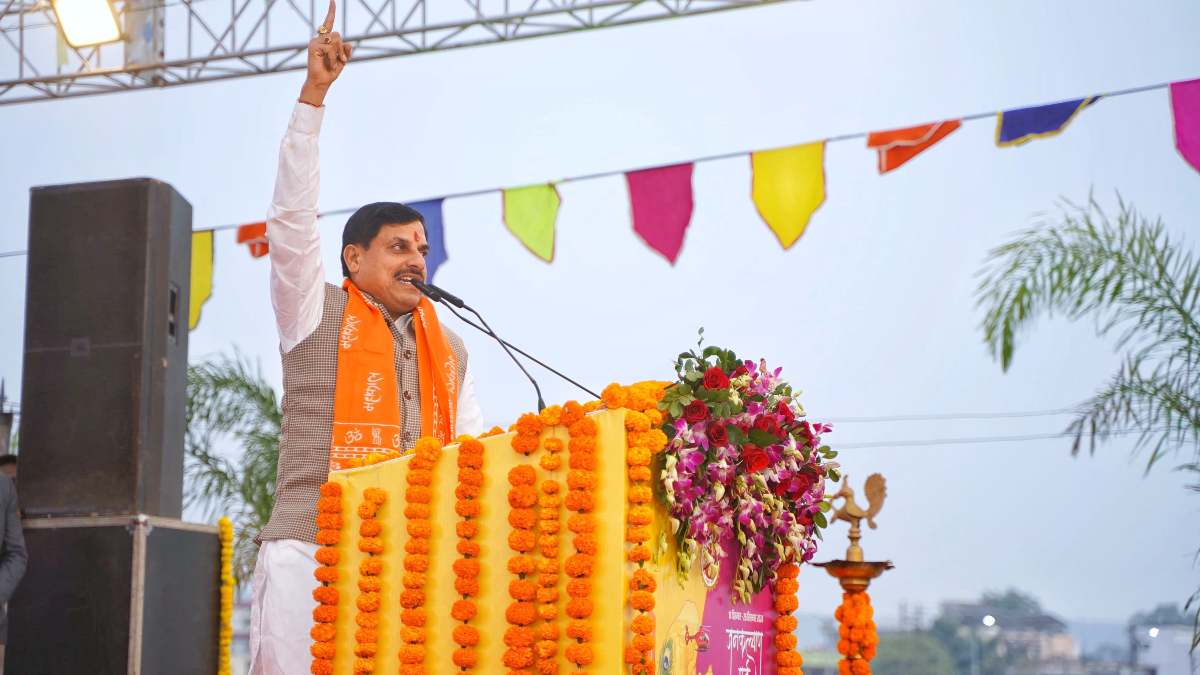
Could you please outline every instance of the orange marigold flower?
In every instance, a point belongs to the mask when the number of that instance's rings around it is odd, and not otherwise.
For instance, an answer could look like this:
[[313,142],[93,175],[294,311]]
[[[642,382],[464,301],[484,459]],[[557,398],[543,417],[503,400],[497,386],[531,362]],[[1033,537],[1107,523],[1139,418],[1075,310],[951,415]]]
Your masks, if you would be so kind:
[[314,571],[314,577],[319,581],[323,583],[333,584],[337,582],[339,577],[339,570],[335,567],[329,567],[319,566]]
[[536,632],[539,640],[548,640],[557,641],[559,638],[559,629],[557,625],[553,623],[546,623],[539,625]]
[[538,545],[543,553],[544,556],[549,557],[556,555],[559,545],[559,539],[557,536],[549,535],[542,535],[538,540]]
[[545,587],[537,589],[536,596],[536,600],[540,603],[554,603],[558,600],[559,592],[557,588],[553,587]]
[[514,508],[509,512],[508,519],[510,526],[517,529],[532,529],[536,522],[537,518],[536,512],[530,508]]
[[785,596],[777,596],[775,599],[775,605],[776,611],[782,614],[788,614],[796,610],[798,606],[797,598],[793,595],[787,595]]
[[478,486],[482,486],[483,482],[483,474],[479,469],[471,468],[464,468],[459,471],[458,481],[464,484]]
[[567,482],[568,488],[587,491],[596,489],[597,481],[595,474],[590,471],[574,470],[568,471]]
[[538,496],[536,490],[530,485],[522,485],[512,488],[508,492],[508,499],[509,505],[513,508],[528,508],[537,503]]
[[802,659],[799,653],[792,651],[783,651],[781,652],[777,652],[776,661],[779,666],[788,667],[798,667],[802,665]]
[[364,537],[377,537],[382,531],[382,524],[377,520],[371,519],[373,520],[365,520],[360,523],[359,534]]
[[427,504],[409,504],[405,506],[404,514],[407,519],[414,519],[429,518],[431,514],[431,507]]
[[338,604],[339,596],[338,590],[334,587],[330,586],[321,586],[316,588],[312,592],[312,596],[319,604],[326,605],[334,605]]
[[582,417],[569,425],[569,433],[571,437],[590,436],[596,436],[598,432],[598,427],[596,421],[589,417]]
[[569,516],[568,523],[568,528],[571,532],[578,533],[582,533],[593,532],[595,528],[595,521],[594,516],[583,514]]
[[565,565],[565,570],[568,576],[575,578],[579,578],[588,576],[592,574],[594,563],[594,559],[591,555],[583,554],[575,554],[568,558]]
[[513,648],[527,648],[533,645],[535,636],[533,629],[522,626],[511,626],[505,630],[503,639],[506,646]]
[[653,633],[655,629],[655,621],[652,615],[646,614],[640,614],[632,620],[631,625],[632,632],[636,634],[643,634],[648,635]]
[[652,427],[658,427],[662,425],[664,417],[662,412],[655,408],[651,408],[644,412],[649,419]]
[[777,675],[803,675],[803,670],[799,667],[780,667],[776,669]]
[[341,505],[341,501],[339,497],[325,496],[319,498],[317,504],[317,510],[321,513],[340,513],[342,510]]
[[589,512],[594,510],[594,497],[591,493],[581,490],[570,490],[567,495],[565,504],[569,510],[579,512]]
[[569,639],[587,641],[591,641],[592,633],[591,623],[587,621],[577,620],[572,620],[567,623],[566,633]]
[[518,419],[516,423],[516,430],[518,434],[529,435],[537,435],[541,433],[543,426],[542,422],[538,415],[533,413],[524,413]]
[[[370,658],[375,656],[377,652],[378,643],[358,643],[355,647],[354,652],[357,657]],[[371,671],[363,671],[366,672],[373,672]]]
[[477,596],[479,592],[479,585],[477,579],[471,578],[459,577],[455,579],[454,586],[457,593],[462,596],[471,597]]
[[399,655],[401,663],[410,664],[416,664],[423,663],[425,655],[425,647],[418,645],[403,645],[400,650]]
[[380,594],[373,592],[359,593],[356,602],[358,609],[364,612],[374,612],[378,610],[380,605]]
[[332,660],[319,658],[313,660],[309,671],[314,675],[333,675],[333,664]]
[[532,550],[536,544],[536,536],[528,530],[513,530],[508,537],[508,542],[509,546],[512,550],[524,553]]
[[558,560],[551,558],[545,558],[537,562],[537,571],[544,574],[556,574],[559,570]]
[[538,606],[538,616],[544,621],[553,621],[558,615],[557,605],[553,604],[544,604]]
[[626,535],[626,541],[633,543],[642,543],[648,541],[650,538],[650,531],[649,527],[637,526],[627,528]]
[[626,431],[635,432],[643,432],[650,429],[650,421],[648,416],[641,412],[631,410],[626,412],[624,423]]
[[595,453],[590,451],[574,453],[569,456],[568,466],[572,469],[587,470],[592,471],[596,469],[597,463]]
[[453,654],[453,663],[460,668],[472,668],[478,663],[478,656],[476,651],[472,649],[456,649]]
[[340,497],[342,493],[342,487],[339,483],[326,482],[320,486],[319,493],[321,497]]
[[649,467],[643,466],[629,467],[628,473],[629,479],[633,482],[643,482],[650,481],[652,477],[652,473]]
[[511,557],[508,561],[507,568],[510,573],[518,575],[531,573],[535,568],[536,563],[531,556],[520,555]]
[[423,664],[402,664],[399,671],[399,675],[429,675],[428,671]]
[[562,460],[558,455],[552,454],[545,454],[539,460],[539,464],[545,471],[556,471],[562,467]]
[[401,593],[401,606],[407,609],[411,609],[419,607],[425,602],[425,595],[421,590],[408,589]]
[[578,644],[574,645],[568,645],[565,651],[565,655],[568,661],[581,666],[590,664],[594,658],[590,645],[586,644]]
[[592,586],[590,581],[584,578],[570,580],[567,585],[567,591],[568,595],[574,598],[587,597],[591,595]]
[[425,486],[412,485],[406,489],[406,501],[409,503],[419,503],[426,504],[431,502],[431,490]]
[[642,504],[649,503],[652,498],[652,492],[649,486],[631,486],[628,493],[628,502],[636,504]]
[[578,619],[583,619],[589,617],[593,613],[594,607],[593,601],[589,598],[574,598],[567,603],[565,610],[568,616]]
[[595,436],[572,436],[568,441],[568,448],[573,456],[589,456],[595,453],[597,445],[597,440]]
[[363,493],[364,500],[379,505],[384,504],[387,500],[387,492],[380,488],[366,488]]
[[539,575],[538,582],[541,587],[549,589],[553,589],[557,587],[558,583],[558,575],[554,573],[544,573]]
[[655,599],[652,593],[644,591],[634,591],[630,597],[630,603],[633,608],[639,611],[650,611],[654,609],[655,605]]
[[431,521],[426,519],[417,519],[407,521],[406,528],[409,535],[414,538],[419,538],[423,539],[428,538],[431,534]]
[[798,591],[798,582],[794,579],[780,579],[775,586],[775,591],[777,595],[793,594]]
[[543,442],[543,448],[550,453],[556,453],[561,452],[564,448],[564,443],[562,439],[554,437],[547,437]]
[[480,564],[477,560],[469,559],[458,559],[453,564],[453,569],[456,575],[463,578],[477,578],[480,572]]
[[355,631],[355,641],[361,643],[378,643],[378,633],[376,629],[360,628]]
[[780,566],[777,571],[777,575],[781,578],[786,579],[793,579],[797,577],[799,572],[799,567],[793,563],[787,563]]
[[527,464],[523,464],[515,467],[510,470],[507,475],[509,483],[514,487],[523,486],[534,485],[536,481],[536,474],[532,466]]
[[648,449],[641,447],[630,447],[627,452],[626,460],[628,465],[632,467],[643,466],[649,466],[651,459],[651,454]]
[[775,643],[777,650],[783,651],[792,650],[796,647],[797,639],[795,635],[790,633],[778,633],[775,637]]
[[548,659],[553,657],[557,652],[557,643],[549,640],[540,640],[535,645],[535,652],[539,659]]
[[594,412],[600,409],[603,405],[601,401],[588,401],[583,404],[582,407],[583,412],[588,413]]
[[316,623],[335,623],[337,618],[337,607],[328,605],[318,605],[313,611],[313,618]]
[[537,436],[523,435],[517,435],[512,439],[511,444],[515,451],[523,455],[528,455],[537,450],[539,443]]
[[427,618],[427,613],[425,609],[421,608],[404,608],[401,613],[401,620],[404,625],[412,627],[422,627],[426,624]]
[[336,646],[328,642],[314,642],[310,648],[310,652],[313,657],[320,659],[331,659],[335,656],[336,650]]
[[316,520],[316,525],[319,529],[340,530],[343,524],[341,515],[336,513],[318,513]]
[[627,522],[632,525],[649,525],[653,520],[653,512],[651,508],[647,506],[635,506],[628,509],[627,516]]
[[561,529],[561,524],[556,513],[541,512],[542,520],[539,521],[539,531],[546,534],[557,534]]
[[459,540],[456,546],[457,552],[461,555],[474,558],[479,556],[481,552],[481,548],[479,544],[465,540]]
[[455,643],[464,646],[473,646],[478,644],[480,636],[478,629],[474,627],[466,625],[459,625],[454,628],[452,636]]
[[533,664],[533,653],[531,648],[510,648],[505,651],[503,658],[503,664],[511,669],[523,669]]
[[405,549],[406,553],[413,554],[427,555],[430,551],[430,542],[428,538],[420,537],[410,537],[405,544]]
[[557,510],[560,506],[562,502],[561,498],[558,494],[550,495],[543,494],[539,499],[538,502],[539,507],[546,510]]
[[316,543],[327,546],[332,546],[337,544],[340,540],[340,532],[337,530],[318,530],[316,534]]
[[568,426],[583,418],[584,412],[582,406],[576,401],[569,401],[563,405],[563,415],[562,424]]
[[483,461],[482,453],[472,453],[460,451],[457,461],[457,466],[461,469],[478,469],[482,467]]
[[318,623],[310,631],[310,637],[317,642],[332,642],[336,637],[336,627],[329,623]]
[[358,578],[357,585],[360,591],[367,592],[373,592],[377,593],[381,591],[382,587],[382,582],[378,577],[372,576],[366,576]]
[[[467,436],[460,441],[459,453],[480,454],[484,453],[484,445],[477,439]],[[498,429],[500,427],[494,427],[494,429]]]
[[611,409],[624,408],[628,400],[628,394],[626,388],[617,383],[611,383],[604,388],[601,393],[601,399],[605,406]]
[[468,600],[456,600],[452,606],[451,616],[457,621],[463,622],[468,621],[476,616],[478,609],[477,605],[473,602]]
[[517,600],[533,600],[537,594],[537,589],[534,583],[530,581],[522,579],[513,579],[509,585],[509,593],[511,597]]
[[651,550],[644,544],[638,544],[630,549],[627,556],[627,559],[632,562],[645,562],[651,560]]
[[412,572],[406,572],[402,578],[402,586],[409,589],[421,589],[425,586],[426,580],[426,576],[424,573]]
[[798,624],[796,617],[786,615],[777,617],[775,623],[775,627],[778,632],[791,632],[795,630]]
[[406,481],[410,485],[428,486],[432,484],[432,471],[427,469],[410,469],[406,477]]
[[653,576],[649,572],[642,568],[638,568],[631,577],[629,586],[631,590],[644,590],[653,593],[656,589],[657,583]]
[[582,533],[577,535],[573,539],[573,544],[577,551],[584,554],[593,555],[597,552],[598,546],[597,540],[594,534],[590,533]]
[[384,549],[383,540],[377,537],[366,537],[358,539],[358,547],[360,551],[373,554],[378,554],[382,553]]
[[362,628],[374,630],[378,628],[379,622],[379,618],[378,613],[372,612],[361,612],[356,614],[355,620],[356,624]]
[[365,519],[372,519],[377,516],[379,505],[372,502],[363,501],[357,508],[357,513],[360,518]]
[[382,560],[375,558],[367,558],[360,562],[359,570],[360,574],[368,576],[376,576],[381,574],[383,566]]
[[428,556],[422,555],[406,555],[403,564],[405,570],[411,572],[427,572],[429,565],[429,560]]
[[535,609],[532,603],[528,602],[512,602],[506,610],[506,619],[511,624],[525,626],[531,625],[535,618]]
[[643,653],[654,649],[654,638],[648,635],[635,635],[632,641],[632,644],[634,649]]
[[460,537],[466,539],[474,538],[478,533],[478,522],[458,522],[456,525],[456,534]]
[[455,494],[456,498],[460,500],[474,500],[480,497],[481,493],[481,488],[478,486],[462,484],[461,483],[456,487]]
[[563,410],[561,406],[557,405],[551,405],[542,410],[539,414],[539,418],[542,425],[549,427],[557,426],[561,423]]

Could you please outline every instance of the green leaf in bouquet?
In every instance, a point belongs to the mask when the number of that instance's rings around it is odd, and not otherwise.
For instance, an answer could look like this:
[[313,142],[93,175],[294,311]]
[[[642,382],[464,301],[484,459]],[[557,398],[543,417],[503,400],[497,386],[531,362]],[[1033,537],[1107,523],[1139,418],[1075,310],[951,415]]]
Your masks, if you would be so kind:
[[828,522],[823,512],[819,511],[813,515],[813,520],[816,525],[821,528],[825,528],[828,527]]
[[746,436],[739,427],[732,425],[727,426],[728,435],[731,445],[736,446],[740,446],[744,444],[746,440]]
[[822,513],[828,513],[832,507],[830,502],[826,501],[819,502],[819,508]]
[[674,400],[670,405],[669,411],[672,418],[677,418],[682,417],[683,413],[683,406],[678,400]]
[[775,436],[759,429],[751,429],[749,435],[750,441],[756,445],[765,448],[779,441]]

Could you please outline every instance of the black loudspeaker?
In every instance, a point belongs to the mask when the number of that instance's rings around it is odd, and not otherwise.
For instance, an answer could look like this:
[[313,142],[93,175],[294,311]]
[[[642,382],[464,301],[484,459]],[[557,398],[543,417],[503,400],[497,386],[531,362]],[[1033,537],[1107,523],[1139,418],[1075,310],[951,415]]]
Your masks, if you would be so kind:
[[125,675],[132,674],[211,675],[217,671],[220,597],[220,541],[215,527],[146,516],[108,516],[80,518],[26,519],[24,533],[30,564],[8,605],[9,623],[4,672],[25,675]]
[[175,518],[181,515],[192,213],[190,204],[168,184],[150,179],[127,180],[34,188],[31,199],[21,433],[21,496],[26,515],[146,514]]

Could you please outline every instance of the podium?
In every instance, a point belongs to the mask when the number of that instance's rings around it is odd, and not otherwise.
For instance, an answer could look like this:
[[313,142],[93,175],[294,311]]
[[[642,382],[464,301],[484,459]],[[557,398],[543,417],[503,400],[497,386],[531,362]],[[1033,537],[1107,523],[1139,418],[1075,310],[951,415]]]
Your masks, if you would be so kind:
[[[649,500],[654,513],[649,544],[654,556],[643,566],[654,578],[654,673],[756,675],[775,674],[775,615],[770,589],[765,589],[748,604],[733,604],[730,586],[733,564],[722,565],[723,575],[710,587],[695,568],[686,579],[679,579],[674,562],[674,537],[665,511],[657,499]],[[382,551],[375,556],[381,563],[375,672],[401,673],[403,565],[409,523],[404,514],[408,472],[414,459],[411,455],[374,464],[331,472],[329,480],[340,487],[342,524],[338,543],[337,588],[333,673],[352,675],[355,659],[360,565],[370,554],[359,550],[361,518],[357,511],[367,488],[381,489],[388,496],[375,517],[381,526]],[[627,560],[626,521],[630,485],[627,477],[625,409],[590,412],[597,428],[594,503],[595,564],[590,577],[592,663],[583,670],[604,674],[629,672],[624,657],[636,611],[630,605],[630,579],[638,565]],[[537,462],[542,449],[525,457],[513,449],[513,432],[482,438],[482,485],[478,500],[478,593],[473,599],[479,611],[469,624],[478,630],[477,665],[469,672],[502,673],[514,670],[504,665],[510,582],[516,578],[506,567],[510,558],[509,471],[521,464],[534,464],[538,483],[555,478],[566,494],[570,469],[564,457],[561,468],[548,472]],[[447,445],[431,472],[428,568],[423,590],[427,621],[424,627],[426,673],[460,672],[452,658],[458,646],[451,635],[459,623],[451,615],[451,607],[463,597],[456,591],[454,564],[459,558],[456,525],[463,519],[456,511],[459,445]],[[576,666],[565,659],[566,647],[576,642],[566,636],[569,577],[559,574],[557,623],[562,634],[556,649],[559,673],[575,672]],[[568,513],[564,504],[559,561],[565,561],[574,551],[566,524]],[[541,436],[569,440],[565,426],[542,429]],[[521,672],[540,672],[533,665]]]

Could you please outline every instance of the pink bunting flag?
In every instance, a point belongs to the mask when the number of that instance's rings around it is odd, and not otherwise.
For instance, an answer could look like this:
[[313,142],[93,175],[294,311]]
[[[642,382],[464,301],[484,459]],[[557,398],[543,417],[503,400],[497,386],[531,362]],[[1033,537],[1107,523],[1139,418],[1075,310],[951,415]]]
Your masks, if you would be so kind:
[[1200,172],[1200,79],[1171,83],[1169,87],[1174,124],[1176,146],[1183,159],[1194,168]]
[[629,172],[625,174],[629,192],[634,230],[650,247],[662,255],[673,265],[681,249],[686,231],[691,219],[694,204],[692,186],[693,164],[688,163]]

